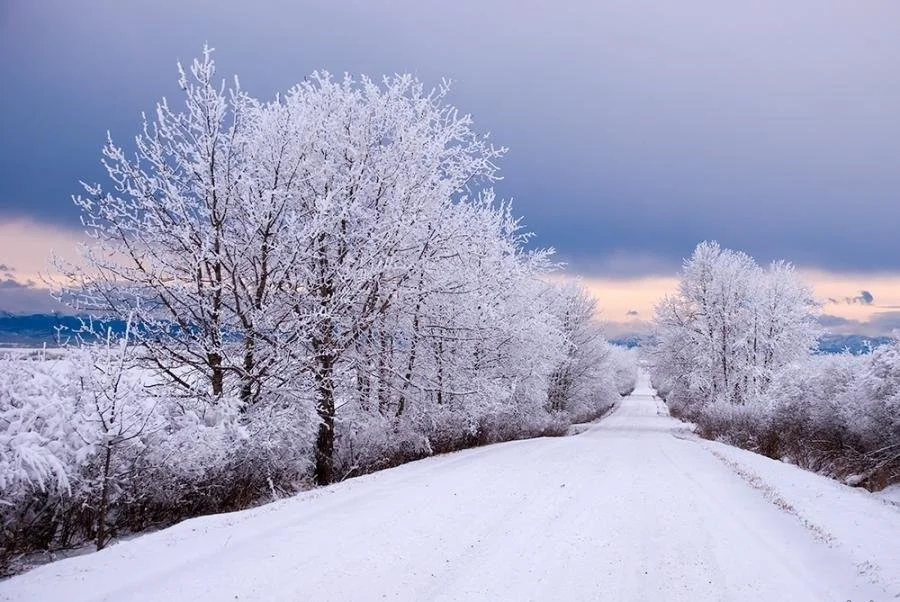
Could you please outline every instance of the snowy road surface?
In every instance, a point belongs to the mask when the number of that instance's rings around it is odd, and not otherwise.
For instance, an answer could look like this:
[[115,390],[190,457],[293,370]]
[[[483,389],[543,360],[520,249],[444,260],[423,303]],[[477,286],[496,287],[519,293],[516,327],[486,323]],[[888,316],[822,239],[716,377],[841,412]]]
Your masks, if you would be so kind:
[[177,600],[788,600],[892,600],[900,596],[900,507],[880,498],[751,453],[694,438],[683,424],[671,418],[645,382],[611,416],[576,436],[513,442],[428,459],[243,512],[200,518],[87,555],[50,564],[0,584],[0,599],[22,601],[138,600],[173,602]]

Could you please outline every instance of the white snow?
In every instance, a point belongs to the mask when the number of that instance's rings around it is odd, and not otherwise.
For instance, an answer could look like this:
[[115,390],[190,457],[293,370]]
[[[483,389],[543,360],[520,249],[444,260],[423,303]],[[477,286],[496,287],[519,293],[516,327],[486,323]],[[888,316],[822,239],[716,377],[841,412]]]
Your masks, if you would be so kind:
[[435,600],[485,599],[498,600],[885,600],[900,596],[900,508],[884,499],[782,463],[727,446],[696,439],[685,425],[671,418],[644,380],[608,419],[575,436],[513,442],[423,460],[243,512],[192,519],[165,530],[115,545],[101,552],[56,562],[0,583],[0,599],[21,601],[142,600]]
[[877,495],[882,498],[889,502],[900,506],[900,484],[895,484],[877,493]]

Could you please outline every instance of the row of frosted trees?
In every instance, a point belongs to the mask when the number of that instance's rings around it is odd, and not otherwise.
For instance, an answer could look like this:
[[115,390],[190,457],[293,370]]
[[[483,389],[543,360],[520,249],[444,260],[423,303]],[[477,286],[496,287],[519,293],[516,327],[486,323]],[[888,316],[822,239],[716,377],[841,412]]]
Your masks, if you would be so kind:
[[179,79],[187,104],[178,111],[163,101],[135,141],[133,155],[110,141],[103,151],[111,186],[89,185],[77,200],[89,238],[78,264],[59,262],[59,298],[82,313],[128,325],[124,330],[88,323],[87,331],[101,342],[52,357],[5,359],[0,478],[5,550],[67,545],[90,537],[101,547],[116,530],[134,530],[182,516],[244,506],[268,495],[293,491],[309,480],[323,484],[433,453],[506,439],[564,432],[570,423],[598,416],[634,383],[634,366],[603,339],[593,318],[595,304],[578,284],[550,284],[551,252],[525,249],[528,238],[506,204],[496,201],[491,189],[504,151],[473,131],[471,119],[445,103],[447,87],[429,91],[411,76],[395,76],[378,82],[316,74],[271,102],[262,102],[218,81],[209,50]]
[[658,305],[656,315],[656,341],[648,351],[654,383],[674,414],[695,422],[704,436],[718,438],[779,458],[787,458],[803,466],[875,489],[900,481],[900,342],[880,348],[870,355],[825,357],[814,355],[819,329],[815,318],[816,305],[810,289],[801,282],[790,265],[780,261],[763,268],[746,254],[721,248],[717,243],[701,243],[683,266],[678,291]]

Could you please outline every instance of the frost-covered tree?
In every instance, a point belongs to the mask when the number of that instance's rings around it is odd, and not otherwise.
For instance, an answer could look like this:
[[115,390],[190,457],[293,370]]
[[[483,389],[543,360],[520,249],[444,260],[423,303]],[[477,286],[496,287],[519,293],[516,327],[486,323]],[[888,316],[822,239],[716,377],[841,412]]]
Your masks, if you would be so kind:
[[704,436],[717,438],[778,458],[790,458],[792,462],[853,484],[878,489],[900,481],[900,354],[896,343],[882,346],[865,356],[821,356],[812,354],[819,331],[814,320],[816,306],[809,288],[797,276],[790,263],[776,262],[762,269],[746,255],[720,248],[716,243],[701,243],[684,265],[678,291],[657,306],[656,342],[649,352],[653,381],[673,412],[695,421]]
[[440,225],[475,186],[496,180],[495,160],[504,154],[471,129],[472,120],[444,102],[448,88],[430,91],[410,76],[394,76],[380,85],[368,79],[335,81],[327,74],[317,74],[292,90],[272,110],[287,112],[297,133],[293,141],[304,160],[297,166],[296,177],[301,184],[293,195],[292,205],[298,209],[292,244],[299,251],[292,261],[293,305],[304,333],[303,340],[315,386],[316,408],[321,421],[317,446],[317,480],[321,483],[331,482],[337,365],[357,341],[371,330],[438,253],[452,253]]
[[227,91],[215,81],[215,66],[208,48],[202,59],[194,61],[189,75],[178,65],[186,104],[179,112],[164,100],[157,107],[154,119],[145,118],[142,133],[136,137],[133,158],[110,138],[102,153],[112,189],[85,184],[86,195],[74,197],[90,240],[82,249],[82,264],[59,266],[65,282],[59,296],[79,310],[122,319],[132,314],[136,324],[135,341],[145,349],[144,358],[188,395],[204,395],[216,400],[231,392],[231,380],[241,376],[241,366],[231,347],[240,327],[233,301],[248,284],[238,279],[233,261],[241,249],[233,238],[237,208],[252,202],[254,177],[246,147],[252,136],[247,116],[252,103],[237,87]]
[[555,292],[557,296],[553,309],[565,338],[565,357],[556,367],[551,375],[548,393],[548,405],[552,411],[568,411],[577,415],[576,420],[585,420],[594,418],[608,406],[615,393],[629,393],[634,387],[637,367],[635,362],[629,367],[624,355],[609,345],[604,338],[600,324],[596,318],[596,301],[579,282],[572,282],[557,286]]
[[129,466],[144,452],[146,438],[154,431],[164,427],[156,410],[156,400],[146,394],[141,372],[134,361],[135,349],[129,344],[133,325],[129,318],[122,336],[114,336],[109,327],[102,342],[73,351],[77,356],[79,394],[80,426],[74,429],[83,445],[77,454],[94,461],[85,462],[82,474],[83,487],[93,492],[85,502],[85,506],[92,507],[96,525],[94,537],[96,549],[101,550],[108,542],[108,516],[112,498],[122,486],[133,466]]
[[815,304],[810,289],[799,281],[792,267],[784,262],[778,262],[765,269],[761,268],[746,254],[721,248],[717,243],[704,242],[697,247],[690,259],[685,261],[677,293],[660,302],[656,310],[657,343],[653,351],[654,379],[666,393],[672,392],[674,406],[698,409],[711,402],[740,405],[751,401],[764,391],[777,369],[806,355],[815,343],[817,332],[814,317]]

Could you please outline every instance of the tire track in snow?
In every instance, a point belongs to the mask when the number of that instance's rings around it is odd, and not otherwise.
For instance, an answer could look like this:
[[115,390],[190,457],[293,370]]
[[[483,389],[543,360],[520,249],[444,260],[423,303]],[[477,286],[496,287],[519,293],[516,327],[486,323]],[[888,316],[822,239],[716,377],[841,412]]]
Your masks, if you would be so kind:
[[804,517],[794,506],[787,501],[771,486],[763,480],[760,476],[715,450],[709,449],[710,453],[718,459],[755,490],[759,491],[765,499],[781,510],[797,519],[803,527],[810,531],[816,539],[832,548],[837,539],[823,528]]

